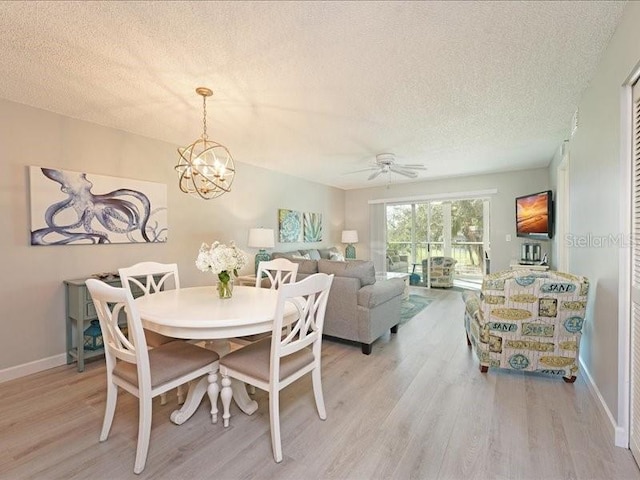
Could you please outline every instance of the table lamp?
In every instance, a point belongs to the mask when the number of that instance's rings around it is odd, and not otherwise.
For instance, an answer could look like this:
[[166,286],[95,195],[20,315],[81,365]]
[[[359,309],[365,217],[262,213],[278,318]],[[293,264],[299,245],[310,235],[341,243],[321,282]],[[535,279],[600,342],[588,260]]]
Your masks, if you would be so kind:
[[270,256],[265,249],[274,247],[274,233],[273,229],[259,228],[253,228],[249,230],[248,245],[250,247],[258,248],[259,250],[255,257],[255,270],[257,274],[259,261],[266,261],[270,260]]
[[348,244],[345,249],[345,259],[356,259],[356,250],[353,244],[358,242],[358,234],[356,230],[343,230],[342,233],[342,243],[346,243]]

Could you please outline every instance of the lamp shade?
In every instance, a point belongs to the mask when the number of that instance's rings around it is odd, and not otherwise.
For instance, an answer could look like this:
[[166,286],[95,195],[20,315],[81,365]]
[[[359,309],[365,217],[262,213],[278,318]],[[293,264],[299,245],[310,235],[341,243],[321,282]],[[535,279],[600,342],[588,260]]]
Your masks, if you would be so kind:
[[275,246],[274,241],[274,233],[273,229],[259,228],[253,228],[249,230],[248,242],[248,246],[251,247],[263,249],[266,248],[272,248]]
[[342,243],[347,243],[351,244],[354,243],[358,243],[358,234],[356,230],[345,230],[343,231],[342,232]]

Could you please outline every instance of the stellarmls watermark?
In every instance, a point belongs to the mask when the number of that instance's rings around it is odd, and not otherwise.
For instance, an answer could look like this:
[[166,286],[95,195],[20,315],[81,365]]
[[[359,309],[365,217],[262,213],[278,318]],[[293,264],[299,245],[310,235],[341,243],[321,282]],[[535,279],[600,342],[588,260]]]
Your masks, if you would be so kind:
[[640,244],[640,236],[633,237],[632,235],[627,235],[619,233],[615,234],[598,235],[590,233],[578,235],[572,234],[566,234],[564,238],[564,242],[567,247],[574,248],[628,248],[635,244]]

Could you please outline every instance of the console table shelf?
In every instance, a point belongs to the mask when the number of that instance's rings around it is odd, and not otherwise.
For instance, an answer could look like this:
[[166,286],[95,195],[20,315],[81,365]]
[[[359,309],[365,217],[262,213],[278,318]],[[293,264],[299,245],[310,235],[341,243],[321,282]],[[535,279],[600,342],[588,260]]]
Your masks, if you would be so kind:
[[[97,319],[97,315],[89,292],[86,286],[85,281],[90,277],[78,279],[68,280],[64,281],[65,288],[66,326],[66,343],[67,365],[77,361],[77,368],[78,372],[84,371],[85,360],[99,356],[104,355],[104,349],[94,350],[84,350],[84,334],[85,324]],[[119,277],[111,277],[102,281],[113,286],[122,286]],[[75,336],[73,330],[75,324]]]

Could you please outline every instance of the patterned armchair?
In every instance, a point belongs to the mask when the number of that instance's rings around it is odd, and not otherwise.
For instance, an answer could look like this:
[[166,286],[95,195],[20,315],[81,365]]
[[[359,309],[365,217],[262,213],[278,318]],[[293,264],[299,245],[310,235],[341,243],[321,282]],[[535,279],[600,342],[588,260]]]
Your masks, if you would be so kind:
[[495,273],[485,276],[480,294],[468,291],[463,294],[465,305],[464,319],[468,344],[473,348],[480,362],[480,371],[485,372],[491,367],[536,372],[563,377],[566,382],[571,383],[575,381],[578,369],[578,357],[581,332],[584,322],[589,284],[586,278],[556,271],[544,272],[525,270],[516,270]]
[[[457,262],[454,258],[439,256],[431,257],[430,278],[431,287],[445,287],[443,288],[453,287],[453,282],[455,270],[455,266]],[[428,260],[426,259],[422,261],[422,268],[425,284],[427,280],[427,276],[426,276]]]

